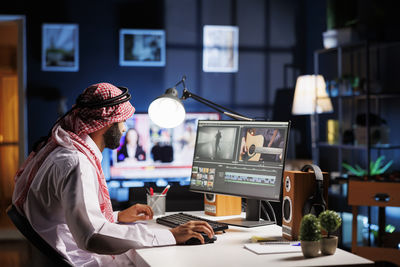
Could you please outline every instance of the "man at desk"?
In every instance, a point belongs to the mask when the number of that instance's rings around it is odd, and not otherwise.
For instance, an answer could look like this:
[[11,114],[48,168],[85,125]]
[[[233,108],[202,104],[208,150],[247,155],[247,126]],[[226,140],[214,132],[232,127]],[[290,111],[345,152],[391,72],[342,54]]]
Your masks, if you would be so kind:
[[36,146],[15,177],[16,184],[13,196],[13,203],[21,213],[27,217],[35,231],[75,266],[132,266],[132,249],[147,247],[180,244],[193,237],[204,240],[199,232],[205,232],[210,238],[213,234],[212,228],[206,223],[193,221],[175,228],[151,230],[147,228],[145,223],[136,221],[151,220],[154,214],[148,205],[137,204],[125,210],[117,212],[113,212],[105,179],[101,166],[102,152],[105,147],[113,149],[118,147],[122,133],[126,131],[125,120],[132,116],[135,109],[129,102],[130,96],[126,88],[119,88],[107,83],[99,83],[89,87],[78,97],[76,105],[54,125],[48,138]]

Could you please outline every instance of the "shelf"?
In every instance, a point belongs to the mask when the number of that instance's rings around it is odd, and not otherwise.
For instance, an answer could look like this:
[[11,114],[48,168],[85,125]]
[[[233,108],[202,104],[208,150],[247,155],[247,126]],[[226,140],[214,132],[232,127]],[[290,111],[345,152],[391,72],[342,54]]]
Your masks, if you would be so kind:
[[[358,95],[347,95],[331,96],[321,97],[317,97],[317,99],[359,99],[365,100],[368,96],[365,94],[362,94]],[[374,94],[370,94],[369,97],[371,99],[377,99],[396,98],[400,98],[400,94],[396,93],[387,94],[383,93],[372,93]]]
[[360,47],[366,46],[368,44],[365,42],[359,42],[355,43],[351,43],[344,45],[339,46],[337,47],[325,49],[326,48],[317,50],[313,53],[320,54],[328,53],[332,52],[336,52],[340,49],[348,49]]
[[[400,94],[394,93],[390,94],[380,93],[371,93],[370,95],[369,93],[369,98],[373,99],[377,99],[394,98],[399,98],[400,96]],[[359,94],[361,95],[342,95],[333,97],[329,97],[335,99],[333,98],[351,99],[367,99],[368,95],[364,94]]]
[[340,49],[350,49],[362,47],[366,47],[368,44],[371,50],[372,47],[386,48],[387,47],[400,45],[400,42],[398,41],[386,42],[387,43],[372,42],[368,43],[367,41],[363,41],[359,42],[351,43],[332,48],[324,49],[320,49],[315,51],[314,53],[317,54],[322,54],[327,53],[336,52]]
[[[341,144],[330,144],[326,142],[320,142],[319,141],[318,146],[323,147],[342,149],[347,149],[352,150],[356,149],[363,150],[369,149],[367,145],[361,145]],[[372,149],[400,149],[400,145],[393,145],[387,144],[384,144],[380,145],[373,145],[369,148]]]

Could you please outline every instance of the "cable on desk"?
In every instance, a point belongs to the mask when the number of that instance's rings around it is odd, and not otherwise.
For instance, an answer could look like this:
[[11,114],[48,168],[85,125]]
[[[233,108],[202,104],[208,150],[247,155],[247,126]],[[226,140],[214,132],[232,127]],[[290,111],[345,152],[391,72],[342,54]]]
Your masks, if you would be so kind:
[[[276,216],[273,208],[269,201],[264,201],[269,207],[272,213],[273,216],[273,220],[276,224],[277,223]],[[264,207],[264,211],[266,214],[266,211]],[[267,215],[269,220],[270,220],[269,216]],[[264,206],[262,205],[261,205],[262,207]]]

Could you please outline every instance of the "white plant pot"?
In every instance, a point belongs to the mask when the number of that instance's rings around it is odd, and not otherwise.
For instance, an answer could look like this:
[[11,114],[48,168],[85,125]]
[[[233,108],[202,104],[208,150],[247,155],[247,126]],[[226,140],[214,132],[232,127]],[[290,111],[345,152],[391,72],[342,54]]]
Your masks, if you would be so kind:
[[323,44],[326,49],[338,47],[339,46],[348,44],[352,42],[356,42],[358,39],[355,32],[352,28],[348,27],[346,28],[334,29],[328,30],[325,32],[323,32]]
[[301,247],[304,257],[309,258],[315,257],[318,256],[320,249],[320,241],[301,241]]
[[323,237],[321,240],[321,250],[322,254],[327,255],[332,255],[335,253],[338,243],[338,237],[336,236],[330,236],[329,238],[327,237]]

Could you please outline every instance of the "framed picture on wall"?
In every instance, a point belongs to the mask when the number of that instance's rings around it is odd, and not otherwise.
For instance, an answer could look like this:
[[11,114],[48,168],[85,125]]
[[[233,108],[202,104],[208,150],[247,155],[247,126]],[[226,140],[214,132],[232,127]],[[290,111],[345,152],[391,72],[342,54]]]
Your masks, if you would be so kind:
[[223,26],[205,25],[203,29],[203,72],[238,72],[238,36],[239,32],[238,27],[234,26]]
[[69,71],[73,72],[79,70],[79,28],[77,24],[43,24],[42,29],[42,71]]
[[119,55],[119,61],[121,66],[165,66],[166,51],[165,50],[165,30],[149,30],[127,29],[121,29],[120,32]]

